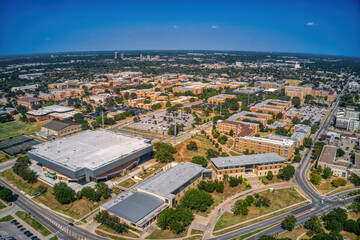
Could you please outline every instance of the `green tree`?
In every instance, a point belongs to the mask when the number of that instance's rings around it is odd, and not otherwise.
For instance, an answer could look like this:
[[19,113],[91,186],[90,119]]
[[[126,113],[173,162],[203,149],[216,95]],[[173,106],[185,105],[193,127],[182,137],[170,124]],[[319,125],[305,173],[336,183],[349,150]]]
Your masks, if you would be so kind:
[[290,231],[292,231],[295,227],[296,221],[297,221],[295,217],[296,216],[290,215],[289,215],[285,217],[282,224],[284,228]]
[[271,203],[271,201],[267,198],[263,196],[259,196],[254,202],[254,204],[255,206],[260,208],[263,207],[270,207]]
[[166,150],[160,149],[161,150],[156,150],[155,155],[154,153],[154,157],[156,160],[157,161],[162,163],[166,163],[174,161],[174,159],[173,154]]
[[110,189],[107,184],[102,182],[103,183],[97,183],[95,186],[95,188],[98,194],[104,198],[106,199],[107,198],[110,196],[109,191],[110,193]]
[[201,165],[204,167],[206,167],[208,165],[208,161],[205,157],[201,156],[194,156],[191,161],[193,163]]
[[325,167],[324,169],[323,176],[325,179],[329,179],[332,175],[333,173],[331,169],[329,167]]
[[5,189],[0,190],[0,199],[7,202],[11,199],[13,195],[11,190],[7,188],[3,188]]
[[191,189],[186,192],[185,192],[184,196],[180,201],[182,205],[191,209],[196,209],[194,210],[205,212],[208,208],[208,207],[212,205],[214,201],[210,194],[198,189]]
[[320,175],[316,173],[312,173],[311,177],[310,179],[313,184],[318,185],[319,185],[321,181],[321,177]]
[[89,186],[82,188],[81,193],[81,195],[86,197],[88,199],[92,201],[94,201],[94,202],[99,200],[99,196],[98,194],[95,190],[95,189]]
[[312,145],[312,139],[310,138],[304,138],[304,146],[307,147],[311,147]]
[[345,155],[345,151],[339,148],[338,150],[337,148],[336,155],[337,157],[341,157]]
[[287,181],[291,179],[293,176],[295,172],[295,168],[293,166],[289,165],[288,165],[282,169],[279,170],[279,174],[278,177],[282,179]]
[[277,119],[282,119],[283,117],[283,115],[280,111],[276,116]]
[[273,179],[273,175],[272,171],[269,171],[267,174],[266,178],[269,180],[272,180]]
[[316,216],[311,216],[310,219],[305,222],[304,227],[306,230],[307,228],[307,233],[309,236],[313,236],[312,235],[321,233],[325,230],[323,230],[321,220]]
[[276,130],[276,134],[280,135],[285,136],[289,133],[288,132],[284,127],[278,127]]
[[55,198],[58,202],[62,204],[66,204],[69,203],[75,199],[75,191],[71,188],[64,182],[60,182],[60,183],[55,184],[53,189]]
[[301,99],[298,97],[293,97],[292,100],[292,104],[295,106],[293,107],[299,108],[301,104]]
[[220,154],[219,152],[212,149],[208,149],[206,152],[206,156],[208,159],[213,158],[215,158],[219,156]]
[[243,200],[237,200],[234,205],[233,207],[233,211],[234,215],[238,215],[247,216],[249,212],[248,206],[246,202]]
[[192,141],[190,141],[190,143],[186,145],[187,150],[193,151],[197,151],[198,150],[198,146],[197,146],[196,142]]

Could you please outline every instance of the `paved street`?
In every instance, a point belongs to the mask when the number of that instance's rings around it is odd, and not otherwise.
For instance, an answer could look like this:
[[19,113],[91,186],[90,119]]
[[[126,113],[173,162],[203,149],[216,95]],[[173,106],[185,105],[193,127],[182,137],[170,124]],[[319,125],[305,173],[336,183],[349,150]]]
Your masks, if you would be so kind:
[[[308,205],[292,211],[267,220],[234,231],[212,239],[231,239],[266,227],[276,223],[278,224],[262,232],[252,236],[247,239],[257,239],[262,235],[276,235],[284,231],[280,223],[286,215],[295,215],[297,218],[297,223],[298,225],[305,222],[309,217],[315,215],[320,216],[328,212],[337,207],[343,207],[353,201],[353,197],[342,201],[341,197],[346,195],[348,192],[342,192],[331,197],[327,197],[320,194],[312,188],[306,178],[306,173],[311,164],[311,151],[309,148],[303,157],[302,161],[295,173],[295,179],[297,183],[309,198],[311,199],[312,203]],[[330,124],[333,116],[339,103],[340,99],[344,92],[344,90],[338,97],[336,102],[313,139],[314,144],[319,138],[323,131],[326,131]],[[323,204],[319,203],[323,199]],[[347,83],[344,89],[347,89]]]

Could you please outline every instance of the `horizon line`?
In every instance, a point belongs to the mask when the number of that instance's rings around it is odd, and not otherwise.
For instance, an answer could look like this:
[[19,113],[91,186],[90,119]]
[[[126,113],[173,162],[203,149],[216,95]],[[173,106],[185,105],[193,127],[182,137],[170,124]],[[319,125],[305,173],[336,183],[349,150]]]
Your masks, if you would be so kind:
[[28,53],[8,54],[4,55],[0,53],[0,57],[18,56],[25,55],[31,55],[52,54],[77,53],[86,52],[117,52],[121,51],[126,52],[150,51],[160,51],[158,52],[165,51],[181,51],[185,52],[194,51],[220,52],[244,52],[263,53],[267,53],[288,54],[295,54],[312,55],[316,55],[334,57],[358,58],[360,58],[360,56],[344,55],[334,55],[322,53],[315,53],[297,52],[293,52],[271,51],[267,51],[245,50],[219,50],[193,49],[179,50],[181,49],[168,49],[164,50],[158,49],[147,49],[117,50],[113,49],[115,50],[80,50],[66,51],[48,52]]

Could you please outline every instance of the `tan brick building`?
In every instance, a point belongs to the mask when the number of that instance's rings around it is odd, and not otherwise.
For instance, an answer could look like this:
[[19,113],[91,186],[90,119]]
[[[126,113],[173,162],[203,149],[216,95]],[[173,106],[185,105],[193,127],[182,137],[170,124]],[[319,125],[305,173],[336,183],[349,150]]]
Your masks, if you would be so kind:
[[254,151],[256,153],[269,153],[274,152],[286,159],[290,159],[293,156],[294,152],[295,145],[294,141],[290,140],[273,140],[264,138],[254,137],[244,136],[246,137],[237,137],[235,141],[235,147],[233,148],[239,152],[243,152],[247,150],[250,152]]
[[238,177],[240,176],[245,177],[249,173],[255,174],[259,176],[266,176],[269,171],[270,171],[275,175],[279,174],[279,170],[283,168],[283,163],[285,159],[277,154],[272,152],[272,153],[259,154],[238,156],[229,157],[211,158],[211,167],[213,171],[213,176],[215,179],[222,180],[224,179],[224,175],[231,177]]

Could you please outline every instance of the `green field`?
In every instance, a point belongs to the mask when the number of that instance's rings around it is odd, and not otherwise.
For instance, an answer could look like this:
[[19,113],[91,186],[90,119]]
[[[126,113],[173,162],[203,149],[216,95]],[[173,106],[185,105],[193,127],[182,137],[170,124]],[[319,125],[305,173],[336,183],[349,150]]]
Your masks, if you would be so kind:
[[15,219],[10,215],[8,215],[2,218],[0,218],[0,222],[7,222],[13,219]]
[[252,205],[249,209],[249,213],[246,217],[241,215],[237,216],[229,212],[225,212],[220,218],[215,226],[214,231],[215,231],[249,220],[275,211],[280,210],[288,206],[304,201],[305,199],[299,195],[299,193],[294,189],[288,188],[290,189],[279,189],[272,192],[266,191],[259,193],[259,195],[270,199],[271,203],[270,207],[265,207],[259,208]]
[[0,140],[4,140],[5,139],[23,134],[32,134],[35,132],[40,130],[42,124],[44,124],[47,122],[41,123],[37,123],[29,124],[19,121],[12,121],[14,122],[1,123],[0,126]]
[[21,211],[17,211],[15,214],[25,222],[28,224],[43,235],[43,236],[47,236],[51,234],[51,232],[41,224],[29,215],[26,213]]

